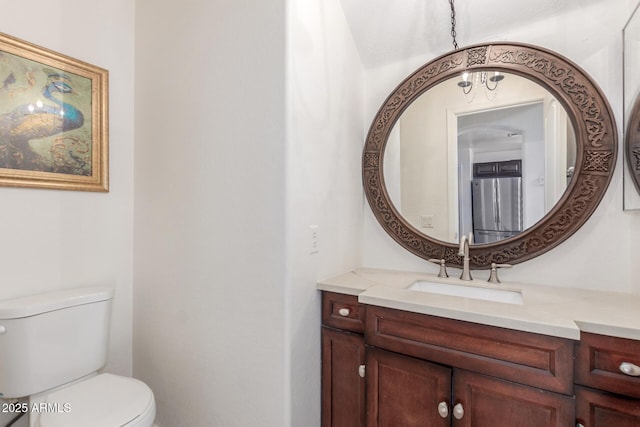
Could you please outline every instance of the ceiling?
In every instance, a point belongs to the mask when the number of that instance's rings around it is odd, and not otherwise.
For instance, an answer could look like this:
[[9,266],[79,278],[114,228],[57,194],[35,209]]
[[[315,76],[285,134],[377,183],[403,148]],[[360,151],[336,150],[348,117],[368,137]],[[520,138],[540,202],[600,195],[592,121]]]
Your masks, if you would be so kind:
[[[451,37],[451,8],[448,0],[340,0],[349,27],[351,31],[363,65],[368,68],[427,53],[431,55],[445,53],[453,49]],[[512,28],[518,27],[577,9],[584,9],[593,4],[611,0],[457,0],[455,3],[457,40],[460,47],[486,40],[501,40],[500,34]],[[473,35],[472,41],[468,35]]]

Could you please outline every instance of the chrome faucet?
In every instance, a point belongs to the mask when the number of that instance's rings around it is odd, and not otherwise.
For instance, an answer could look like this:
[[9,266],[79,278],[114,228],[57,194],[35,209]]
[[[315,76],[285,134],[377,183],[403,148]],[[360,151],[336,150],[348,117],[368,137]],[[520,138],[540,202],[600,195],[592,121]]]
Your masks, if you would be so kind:
[[460,241],[459,253],[457,254],[463,258],[463,269],[462,273],[460,277],[461,280],[469,281],[473,279],[471,275],[469,264],[470,259],[469,254],[469,244],[472,243],[473,238],[473,234],[469,232],[469,235],[462,235]]

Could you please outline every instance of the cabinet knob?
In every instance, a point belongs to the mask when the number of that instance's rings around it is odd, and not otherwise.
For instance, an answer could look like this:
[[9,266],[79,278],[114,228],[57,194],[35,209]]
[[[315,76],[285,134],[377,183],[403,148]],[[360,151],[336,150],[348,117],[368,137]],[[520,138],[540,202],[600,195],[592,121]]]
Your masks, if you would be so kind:
[[443,418],[447,418],[449,414],[448,405],[445,401],[438,403],[438,411],[439,415]]
[[628,362],[622,362],[619,367],[619,370],[623,373],[627,375],[636,377],[640,376],[640,367],[632,363]]
[[348,308],[341,308],[338,310],[338,314],[341,316],[345,317],[349,316],[350,313],[350,309]]
[[463,418],[464,414],[464,410],[462,405],[463,404],[459,403],[455,405],[453,409],[453,416],[457,419],[459,420]]
[[361,378],[364,378],[365,376],[366,368],[364,364],[363,365],[359,365],[358,369],[358,373]]
[[576,427],[585,427],[583,424],[579,423],[578,424],[577,422]]

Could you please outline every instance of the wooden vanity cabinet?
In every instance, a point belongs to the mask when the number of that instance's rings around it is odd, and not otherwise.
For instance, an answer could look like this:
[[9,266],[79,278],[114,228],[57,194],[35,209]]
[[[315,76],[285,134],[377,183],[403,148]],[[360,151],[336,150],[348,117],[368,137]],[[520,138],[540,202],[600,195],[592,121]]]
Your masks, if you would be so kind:
[[322,427],[365,427],[365,380],[360,374],[364,374],[365,358],[364,329],[364,317],[365,307],[359,304],[356,296],[346,295],[327,292],[323,292],[322,301],[322,412]]
[[374,306],[360,305],[355,296],[324,292],[322,300],[322,427],[401,427],[425,426],[484,427],[507,426],[530,427],[563,427],[575,425],[575,407],[573,379],[574,342],[569,340]]
[[367,427],[417,426],[492,427],[498,426],[539,427],[566,427],[574,424],[575,417],[573,391],[573,341],[559,338],[545,336],[373,306],[368,306],[365,327],[365,341],[367,345]]
[[587,333],[582,333],[580,342],[576,344],[576,363],[575,367],[576,397],[576,417],[579,425],[585,427],[640,427],[640,376],[628,375],[622,372],[620,368],[621,364],[628,363],[640,367],[640,341]]
[[367,406],[367,427],[421,427],[425,426],[442,427],[492,427],[501,426],[534,427],[566,427],[574,423],[573,398],[459,369],[441,365],[379,349],[367,347],[367,374],[366,386]]

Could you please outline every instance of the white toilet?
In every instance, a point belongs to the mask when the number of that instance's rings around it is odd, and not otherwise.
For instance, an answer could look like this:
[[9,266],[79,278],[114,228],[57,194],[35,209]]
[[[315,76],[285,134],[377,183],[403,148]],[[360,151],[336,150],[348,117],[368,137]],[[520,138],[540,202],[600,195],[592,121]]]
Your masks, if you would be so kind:
[[155,403],[153,393],[147,385],[137,379],[97,372],[106,362],[111,306],[114,291],[107,287],[91,287],[60,291],[8,300],[0,301],[0,397],[7,399],[28,397],[30,427],[151,427],[155,418]]

